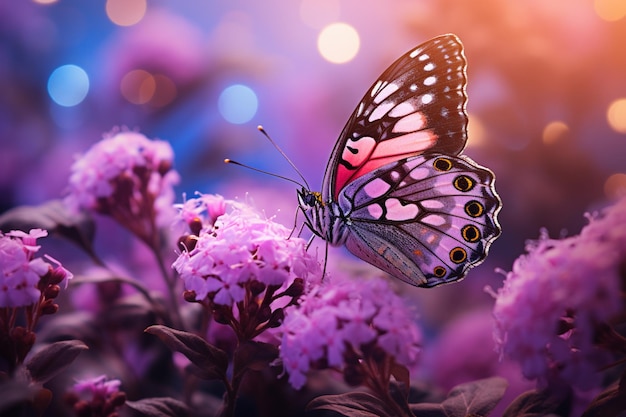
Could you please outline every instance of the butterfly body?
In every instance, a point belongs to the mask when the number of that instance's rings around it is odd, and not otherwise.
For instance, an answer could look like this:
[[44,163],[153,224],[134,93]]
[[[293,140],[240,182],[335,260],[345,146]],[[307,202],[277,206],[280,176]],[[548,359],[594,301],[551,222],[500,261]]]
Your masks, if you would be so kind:
[[470,268],[483,261],[491,243],[500,233],[496,215],[502,205],[494,188],[494,174],[461,154],[467,139],[467,132],[465,59],[460,41],[453,35],[444,35],[432,39],[404,55],[388,68],[368,91],[351,116],[336,144],[328,164],[321,194],[304,189],[298,191],[299,205],[306,218],[305,222],[313,232],[335,246],[345,245],[353,254],[411,285],[430,287],[462,279]]

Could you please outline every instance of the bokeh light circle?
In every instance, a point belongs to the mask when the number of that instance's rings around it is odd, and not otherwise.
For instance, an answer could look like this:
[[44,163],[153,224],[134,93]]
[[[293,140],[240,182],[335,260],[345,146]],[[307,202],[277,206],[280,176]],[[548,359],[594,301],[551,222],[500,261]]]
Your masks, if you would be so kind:
[[561,121],[552,121],[544,127],[542,134],[542,139],[545,144],[553,144],[557,142],[565,136],[569,131],[569,126],[565,123]]
[[594,9],[597,15],[602,19],[610,22],[620,20],[626,16],[626,1],[622,0],[594,0]]
[[87,73],[79,66],[69,64],[58,67],[54,70],[49,77],[47,87],[48,93],[53,101],[58,104],[65,107],[71,107],[80,104],[85,98],[89,90],[89,79]]
[[609,106],[607,112],[607,120],[611,128],[615,131],[619,133],[626,133],[626,98],[621,98],[613,101]]
[[610,200],[615,201],[625,196],[626,196],[626,173],[615,173],[608,177],[604,184],[604,192],[606,197]]
[[125,74],[120,83],[120,91],[126,100],[134,104],[144,104],[150,101],[154,95],[156,90],[156,82],[154,77],[147,71],[140,69],[136,69]]
[[114,24],[121,26],[131,26],[142,20],[146,13],[147,7],[147,0],[107,0],[106,3],[105,8],[107,16]]
[[234,84],[224,89],[220,95],[218,101],[218,106],[220,114],[229,122],[235,124],[242,124],[251,120],[257,112],[258,106],[258,100],[256,94],[250,87],[240,84]]
[[318,37],[317,47],[323,58],[330,62],[339,64],[348,62],[354,58],[358,52],[360,47],[360,39],[358,33],[355,28],[345,23],[338,22],[330,24],[323,28]]

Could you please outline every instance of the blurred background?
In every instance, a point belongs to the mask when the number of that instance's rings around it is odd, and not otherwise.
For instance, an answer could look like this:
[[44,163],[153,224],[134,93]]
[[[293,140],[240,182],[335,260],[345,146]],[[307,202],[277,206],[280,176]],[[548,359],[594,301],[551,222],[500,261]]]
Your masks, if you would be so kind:
[[[228,198],[245,198],[290,228],[297,205],[294,184],[222,163],[225,157],[296,179],[296,175],[280,155],[255,129],[261,123],[301,170],[314,189],[319,189],[327,159],[341,129],[366,90],[387,66],[406,51],[436,35],[452,32],[462,38],[468,62],[470,131],[466,154],[496,172],[496,187],[504,203],[499,217],[503,231],[486,262],[471,272],[467,281],[433,290],[410,289],[427,332],[436,333],[440,324],[468,311],[479,311],[458,319],[449,329],[479,329],[482,340],[490,341],[489,309],[494,301],[482,290],[486,284],[498,288],[504,276],[494,269],[510,270],[513,260],[523,252],[526,240],[538,238],[542,226],[554,237],[577,233],[586,222],[583,213],[599,209],[626,193],[626,2],[622,0],[528,0],[523,2],[494,0],[457,1],[449,0],[267,0],[262,2],[189,0],[176,2],[160,0],[0,0],[0,214],[15,205],[36,204],[62,196],[73,160],[108,132],[125,127],[171,143],[176,153],[176,167],[183,178],[177,193],[219,193]],[[354,258],[338,256],[339,250],[330,250],[329,268],[341,268],[344,261],[357,271],[368,267]],[[489,348],[485,364],[496,355]],[[485,350],[481,341],[476,350]]]
[[0,1],[0,212],[20,204],[36,204],[62,195],[73,159],[115,128],[137,129],[149,137],[169,140],[176,152],[176,167],[183,179],[177,191],[191,195],[195,190],[252,199],[257,206],[291,226],[296,205],[294,185],[221,162],[227,157],[289,177],[297,177],[279,154],[255,129],[260,123],[293,160],[315,190],[320,186],[329,152],[348,117],[368,87],[391,62],[415,45],[442,33],[454,32],[463,40],[468,61],[470,137],[465,153],[496,172],[496,185],[504,203],[500,216],[503,234],[495,243],[483,274],[495,276],[495,266],[508,270],[528,239],[536,238],[542,226],[553,236],[577,233],[585,222],[583,213],[600,208],[626,192],[626,3],[621,0],[530,0],[523,3],[497,0],[457,2],[451,0],[415,1],[326,0],[216,1],[105,0],[94,2],[75,0]]

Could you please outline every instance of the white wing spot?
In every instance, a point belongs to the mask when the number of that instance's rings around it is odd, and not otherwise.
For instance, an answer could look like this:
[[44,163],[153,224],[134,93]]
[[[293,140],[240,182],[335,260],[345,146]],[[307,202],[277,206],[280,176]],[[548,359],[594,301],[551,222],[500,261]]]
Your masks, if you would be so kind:
[[365,103],[361,102],[358,107],[357,112],[357,117],[360,117],[363,111],[364,105],[364,104]]
[[413,204],[402,205],[400,201],[394,198],[390,198],[385,201],[385,207],[387,211],[386,219],[393,221],[401,221],[414,219],[418,215],[419,211],[417,205]]
[[370,122],[372,122],[381,118],[390,110],[396,105],[392,102],[388,102],[378,105],[371,114],[368,120]]
[[381,102],[387,98],[392,94],[399,89],[399,85],[392,83],[390,83],[380,90],[380,92],[374,97],[373,101],[377,104],[381,103]]
[[414,132],[424,128],[427,122],[425,116],[420,112],[416,112],[411,114],[410,114],[397,121],[392,130],[395,133],[401,133]]
[[440,209],[444,207],[444,203],[439,200],[434,200],[430,199],[432,200],[425,200],[421,202],[422,206],[429,209]]
[[400,173],[396,171],[391,171],[390,174],[391,179],[395,182],[396,181],[399,179],[400,175]]
[[416,84],[411,84],[409,88],[411,92],[413,92],[417,91],[418,87]]
[[424,70],[427,71],[432,71],[435,67],[434,63],[430,62],[424,66]]
[[382,80],[378,80],[377,82],[372,89],[371,93],[371,97],[374,97],[378,91],[382,84],[383,83]]
[[377,198],[385,194],[392,186],[380,178],[376,178],[365,185],[363,189],[368,196],[372,198]]
[[431,103],[433,100],[433,95],[431,94],[426,94],[421,97],[421,102],[426,105],[427,104]]
[[395,106],[388,114],[392,117],[401,117],[406,115],[415,111],[415,107],[409,102],[405,101]]
[[419,62],[420,61],[424,61],[430,58],[431,57],[427,54],[423,54],[418,57]]
[[443,107],[442,108],[440,113],[442,117],[447,118],[449,114],[449,110],[447,108]]
[[436,81],[436,77],[434,76],[428,76],[424,81],[424,85],[429,86],[434,85]]
[[445,218],[439,215],[431,214],[426,216],[421,219],[421,222],[424,223],[434,226],[441,226],[445,224],[446,224],[446,222]]
[[415,58],[415,56],[417,56],[420,51],[420,48],[418,48],[414,50],[409,54],[410,58]]

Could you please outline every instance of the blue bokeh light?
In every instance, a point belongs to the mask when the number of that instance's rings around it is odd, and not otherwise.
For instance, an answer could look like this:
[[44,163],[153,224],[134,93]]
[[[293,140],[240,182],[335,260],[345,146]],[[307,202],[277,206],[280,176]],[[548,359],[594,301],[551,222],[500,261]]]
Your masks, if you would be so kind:
[[48,93],[54,102],[61,106],[70,107],[80,104],[85,98],[88,93],[90,85],[87,73],[79,66],[69,64],[58,67],[53,71],[48,80]]
[[256,94],[250,87],[240,84],[234,84],[223,90],[218,99],[218,106],[220,114],[229,122],[235,124],[243,124],[249,122],[256,114],[258,107],[258,99]]

